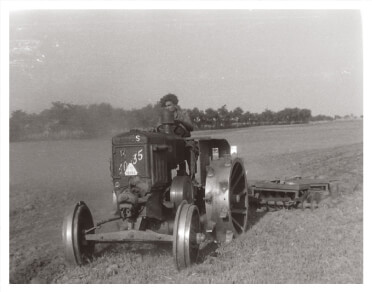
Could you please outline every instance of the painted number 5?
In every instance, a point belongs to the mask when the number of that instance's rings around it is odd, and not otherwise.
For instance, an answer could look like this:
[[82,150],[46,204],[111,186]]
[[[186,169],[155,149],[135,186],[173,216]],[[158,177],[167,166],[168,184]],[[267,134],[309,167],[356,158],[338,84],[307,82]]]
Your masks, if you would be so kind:
[[142,150],[144,149],[140,149],[138,152],[133,155],[133,159],[132,163],[134,166],[137,162],[142,160],[143,158]]

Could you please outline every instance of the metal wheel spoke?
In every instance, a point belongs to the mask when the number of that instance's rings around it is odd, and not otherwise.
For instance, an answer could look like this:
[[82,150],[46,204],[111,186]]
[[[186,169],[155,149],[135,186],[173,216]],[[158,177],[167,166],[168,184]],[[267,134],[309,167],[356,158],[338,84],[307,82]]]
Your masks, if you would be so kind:
[[240,231],[244,231],[243,225],[242,227],[241,224],[238,222],[237,221],[233,216],[232,218],[233,222],[242,230]]
[[245,209],[231,209],[231,213],[238,214],[247,214],[247,209],[243,208]]
[[236,194],[233,195],[238,196],[240,197],[247,194],[247,192],[244,188],[244,190]]
[[239,168],[240,170],[240,167],[235,167],[232,172],[231,174],[231,178],[232,176],[233,178],[236,173]]
[[231,188],[233,191],[237,185],[241,180],[241,178],[244,178],[244,173],[240,173],[240,174],[236,180],[234,182]]

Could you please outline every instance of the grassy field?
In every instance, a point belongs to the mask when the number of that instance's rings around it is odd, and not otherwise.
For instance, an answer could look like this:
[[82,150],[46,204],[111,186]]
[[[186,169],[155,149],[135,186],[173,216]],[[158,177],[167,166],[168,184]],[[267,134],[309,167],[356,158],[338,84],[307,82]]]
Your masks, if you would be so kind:
[[[259,213],[252,207],[249,214],[249,231],[229,244],[219,246],[212,243],[201,249],[199,263],[186,270],[179,272],[174,271],[171,246],[148,244],[99,245],[96,249],[96,256],[92,262],[82,267],[69,267],[65,265],[62,252],[61,227],[63,216],[77,200],[84,200],[92,211],[95,221],[107,217],[111,209],[111,181],[109,173],[110,140],[11,143],[10,151],[10,283],[17,283],[327,283],[363,283],[363,135],[362,121],[345,122],[305,125],[261,127],[223,131],[197,132],[196,136],[208,135],[227,138],[232,145],[237,145],[239,154],[244,160],[249,179],[266,179],[298,175],[306,176],[323,175],[341,180],[339,197],[325,198],[313,212],[309,210],[280,211]],[[115,223],[104,228],[116,229]]]

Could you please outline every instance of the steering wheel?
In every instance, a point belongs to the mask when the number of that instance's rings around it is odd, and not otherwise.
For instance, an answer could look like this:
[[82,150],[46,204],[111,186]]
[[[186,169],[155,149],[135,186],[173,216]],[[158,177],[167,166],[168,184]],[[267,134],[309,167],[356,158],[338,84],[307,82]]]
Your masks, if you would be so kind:
[[175,120],[175,129],[174,127],[173,132],[177,135],[181,136],[182,137],[189,137],[190,135],[189,131],[186,128],[182,122],[183,121]]
[[[175,120],[175,124],[172,127],[173,133],[178,136],[185,137],[189,137],[190,135],[190,134],[180,120]],[[164,124],[161,124],[156,128],[158,132],[164,132]]]

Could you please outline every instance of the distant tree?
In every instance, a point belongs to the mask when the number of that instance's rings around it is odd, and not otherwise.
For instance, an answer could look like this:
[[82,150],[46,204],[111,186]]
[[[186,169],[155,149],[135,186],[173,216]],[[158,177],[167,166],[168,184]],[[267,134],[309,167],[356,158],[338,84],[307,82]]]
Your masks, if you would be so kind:
[[270,111],[272,110],[265,109],[265,110],[262,114],[261,112],[260,118],[262,123],[267,124],[272,124],[274,121],[274,112]]
[[244,112],[241,107],[237,107],[232,111],[231,115],[231,119],[236,123],[241,123],[243,119],[243,114]]
[[333,119],[332,117],[324,115],[316,115],[318,116],[311,117],[311,121],[332,121]]
[[218,112],[211,108],[209,108],[205,110],[205,116],[206,124],[212,127],[217,127],[217,122],[219,121]]
[[253,117],[253,115],[248,111],[246,112],[242,115],[242,122],[246,125],[252,125]]
[[292,123],[299,123],[300,119],[299,114],[300,116],[300,109],[298,108],[291,108],[289,109],[290,115],[289,121],[292,125]]
[[156,126],[159,122],[159,118],[160,108],[159,106],[154,106],[150,104],[148,104],[148,105],[140,109],[136,110],[134,110],[137,125],[135,127],[145,128],[156,127]]
[[188,112],[193,123],[198,128],[202,128],[204,123],[205,123],[205,115],[203,111],[198,109],[199,108],[195,107],[192,110],[188,110]]
[[11,117],[9,121],[9,128],[10,126],[9,133],[10,137],[9,138],[11,142],[13,141],[17,141],[23,138],[27,132],[27,127],[29,123],[29,115],[25,112],[21,110],[17,110],[13,112],[12,111]]
[[311,112],[309,109],[289,108],[285,108],[285,109],[278,112],[274,115],[275,117],[274,122],[277,123],[283,124],[300,123],[307,123],[310,121],[311,117]]
[[74,122],[73,118],[75,114],[76,115],[74,111],[76,106],[68,103],[64,103],[59,101],[55,102],[53,102],[52,105],[51,109],[47,112],[47,115],[51,122],[51,130],[57,132],[74,128]]
[[307,109],[301,109],[299,112],[299,122],[302,123],[308,123],[310,121],[311,115],[311,110]]
[[221,107],[217,109],[218,116],[217,118],[219,122],[219,126],[223,128],[226,128],[230,126],[230,112],[227,110],[226,105],[226,104]]
[[115,132],[122,132],[128,129],[129,129],[128,112],[121,108],[115,108],[113,109],[112,118],[113,122],[112,123],[112,131]]
[[290,109],[288,108],[286,108],[282,110],[277,113],[277,118],[279,123],[284,124],[290,123],[290,120],[291,116]]
[[252,124],[255,125],[259,125],[261,121],[261,119],[260,114],[256,113],[252,113],[251,118]]

